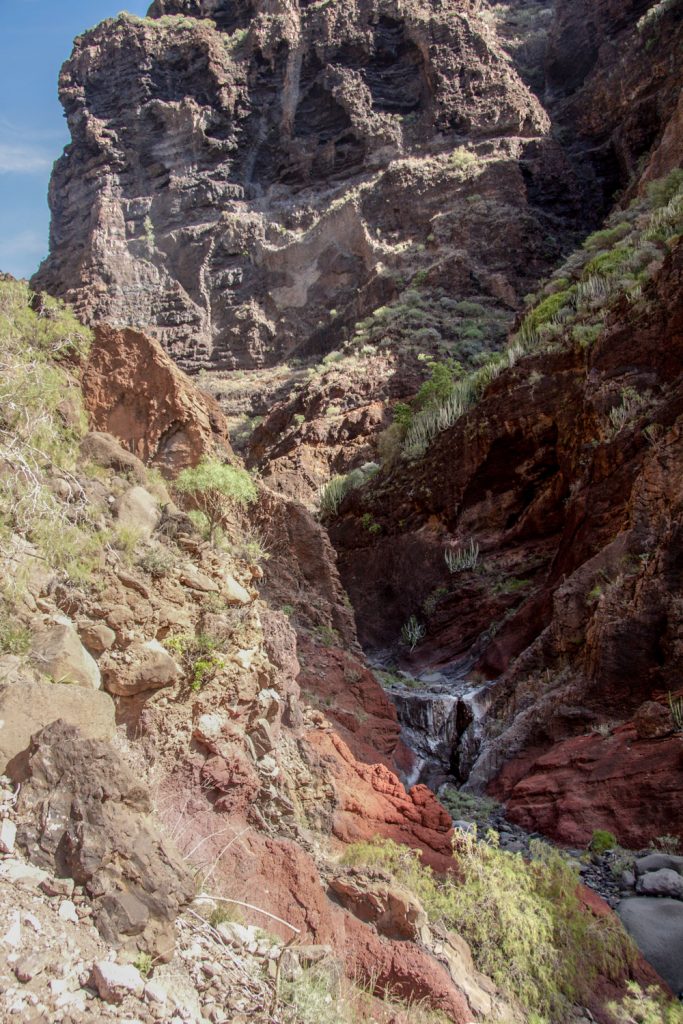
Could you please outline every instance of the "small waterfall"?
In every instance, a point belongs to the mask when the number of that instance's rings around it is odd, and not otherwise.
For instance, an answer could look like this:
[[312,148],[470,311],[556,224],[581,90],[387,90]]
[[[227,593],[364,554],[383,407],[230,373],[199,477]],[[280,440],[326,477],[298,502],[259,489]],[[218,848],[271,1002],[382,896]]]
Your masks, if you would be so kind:
[[417,757],[416,766],[404,781],[408,786],[422,781],[435,791],[442,782],[452,778],[460,782],[465,781],[479,750],[481,734],[480,722],[487,705],[484,693],[487,688],[486,684],[475,686],[464,678],[466,673],[461,670],[452,672],[432,672],[413,678],[403,673],[396,675],[385,687],[387,694],[395,705],[402,729],[401,738]]

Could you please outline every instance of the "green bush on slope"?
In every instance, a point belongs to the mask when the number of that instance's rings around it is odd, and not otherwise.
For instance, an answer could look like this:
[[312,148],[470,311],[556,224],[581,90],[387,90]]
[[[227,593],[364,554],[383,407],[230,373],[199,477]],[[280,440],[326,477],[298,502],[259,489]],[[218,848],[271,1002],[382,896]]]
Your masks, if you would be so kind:
[[[512,366],[527,353],[576,342],[582,348],[590,347],[603,328],[606,308],[624,294],[634,303],[642,299],[642,286],[683,229],[683,171],[675,170],[668,176],[650,184],[646,199],[636,199],[627,214],[619,212],[619,220],[587,238],[581,250],[573,254],[541,292],[542,297],[530,308],[506,349],[492,354],[480,368],[442,388],[436,399],[416,414],[405,430],[403,454],[409,458],[420,458],[438,434],[450,427],[475,404],[491,382],[505,369]],[[441,370],[438,380],[443,384],[447,375]]]
[[541,842],[532,842],[532,862],[526,863],[521,855],[499,850],[497,833],[489,832],[487,843],[479,843],[474,836],[458,836],[456,858],[462,878],[436,876],[431,869],[422,865],[416,852],[389,840],[378,839],[349,846],[342,859],[345,864],[385,870],[417,896],[431,921],[460,934],[470,945],[477,968],[492,978],[503,991],[517,998],[537,1021],[557,1024],[564,1019],[572,1003],[588,996],[598,972],[617,981],[635,957],[633,946],[620,924],[614,918],[597,918],[583,908],[577,894],[578,876],[558,851]]
[[[26,542],[38,549],[31,557],[61,571],[74,582],[82,582],[91,573],[102,546],[75,472],[79,441],[87,427],[79,389],[69,370],[87,354],[91,336],[64,305],[43,295],[33,309],[31,293],[25,283],[0,280],[0,567],[4,580],[20,585],[24,558],[16,546]],[[58,497],[53,487],[58,478],[63,497]]]

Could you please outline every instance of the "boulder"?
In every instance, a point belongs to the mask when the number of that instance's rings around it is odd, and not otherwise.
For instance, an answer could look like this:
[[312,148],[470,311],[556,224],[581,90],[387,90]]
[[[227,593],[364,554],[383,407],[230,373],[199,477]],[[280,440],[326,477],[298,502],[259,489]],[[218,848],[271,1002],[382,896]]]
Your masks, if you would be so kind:
[[77,633],[72,624],[65,619],[50,621],[34,635],[31,650],[31,661],[40,672],[50,677],[57,683],[66,683],[90,689],[99,689],[101,685],[100,671],[97,664],[82,644]]
[[17,841],[32,863],[60,877],[71,877],[84,888],[91,901],[94,922],[106,944],[123,948],[130,956],[142,951],[163,962],[173,957],[175,917],[194,893],[191,875],[176,849],[160,832],[152,816],[153,809],[148,786],[132,773],[110,742],[86,738],[79,729],[60,721],[48,726],[34,738],[28,764],[27,779],[22,787],[18,804],[21,823]]
[[640,858],[635,861],[635,869],[636,875],[643,875],[652,872],[656,872],[663,869],[669,869],[683,875],[683,856],[661,853],[652,853]]
[[674,725],[669,708],[655,701],[647,701],[640,706],[633,717],[633,722],[639,739],[652,739],[661,738],[671,735],[674,731]]
[[657,899],[645,897],[636,897],[623,900],[617,907],[617,911],[623,923],[644,956],[677,995],[683,992],[683,957],[680,952],[683,948],[683,905],[680,901],[665,898]]
[[120,330],[102,323],[97,326],[87,365],[82,378],[84,401],[92,424],[103,431],[110,432],[147,464],[154,463],[170,476],[184,468],[196,464],[202,456],[213,452],[215,445],[229,453],[227,423],[216,401],[202,392],[176,365],[157,340],[131,329]]
[[636,887],[639,894],[650,896],[660,896],[683,899],[683,877],[675,871],[668,868],[663,868],[656,871],[646,873],[639,878]]
[[125,661],[109,659],[103,667],[103,672],[106,688],[112,693],[122,696],[128,696],[152,689],[157,689],[177,683],[181,677],[181,670],[170,654],[156,639],[143,642],[135,642],[127,649]]
[[161,514],[157,499],[144,488],[140,486],[134,486],[127,491],[119,498],[116,508],[117,517],[121,525],[130,529],[137,531],[141,539],[149,540],[160,522]]
[[393,939],[409,939],[414,941],[419,939],[421,929],[427,922],[426,915],[420,904],[411,893],[395,884],[391,884],[371,878],[363,874],[349,873],[332,878],[329,884],[332,892],[342,905],[361,921],[373,924],[379,933]]
[[144,484],[147,479],[147,472],[142,461],[129,451],[125,449],[113,435],[106,432],[94,431],[87,434],[83,439],[80,446],[81,455],[106,468],[110,468],[116,472],[128,474],[140,484]]
[[88,651],[94,655],[100,655],[111,648],[116,640],[116,635],[114,631],[104,623],[100,622],[85,622],[78,625],[78,631],[81,641]]
[[145,987],[144,982],[138,970],[132,965],[121,965],[108,961],[101,961],[94,965],[92,975],[95,986],[101,999],[110,1003],[120,1003],[129,995],[141,997]]
[[0,684],[0,771],[12,775],[14,759],[29,747],[31,737],[57,719],[81,729],[85,737],[95,740],[112,739],[115,734],[115,709],[111,697],[102,691],[90,691],[80,687],[71,687],[27,679],[23,682]]
[[247,590],[240,584],[236,581],[232,575],[226,573],[224,583],[223,592],[226,599],[230,604],[244,605],[249,604],[252,600]]

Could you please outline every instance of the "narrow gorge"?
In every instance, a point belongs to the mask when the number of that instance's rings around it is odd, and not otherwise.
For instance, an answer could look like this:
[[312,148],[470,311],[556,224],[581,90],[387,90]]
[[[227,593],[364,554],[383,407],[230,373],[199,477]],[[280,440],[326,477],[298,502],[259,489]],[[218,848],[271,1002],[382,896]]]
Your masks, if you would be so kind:
[[190,1024],[473,1024],[682,1024],[683,983],[683,4],[668,0],[154,0],[145,18],[123,12],[78,36],[58,82],[71,140],[52,170],[50,252],[29,283],[0,275],[0,772],[0,1020]]

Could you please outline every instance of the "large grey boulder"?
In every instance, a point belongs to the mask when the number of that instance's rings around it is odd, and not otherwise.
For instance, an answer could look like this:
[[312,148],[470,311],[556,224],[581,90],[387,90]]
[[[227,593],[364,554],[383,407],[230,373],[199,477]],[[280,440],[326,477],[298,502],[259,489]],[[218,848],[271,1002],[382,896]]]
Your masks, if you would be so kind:
[[617,911],[624,925],[645,957],[677,995],[683,992],[683,903],[678,900],[663,898],[634,897],[624,900],[617,906]]
[[640,858],[635,861],[635,871],[638,876],[664,869],[674,870],[683,876],[683,856],[677,856],[669,854],[659,853],[652,853]]
[[637,892],[643,895],[654,896],[662,896],[683,899],[683,877],[675,871],[668,868],[663,868],[640,876],[637,883]]
[[85,738],[101,740],[113,738],[116,730],[114,702],[110,696],[102,691],[88,690],[81,687],[67,686],[27,678],[0,684],[0,774],[9,771],[8,764],[29,747],[32,736],[58,719],[80,728]]

